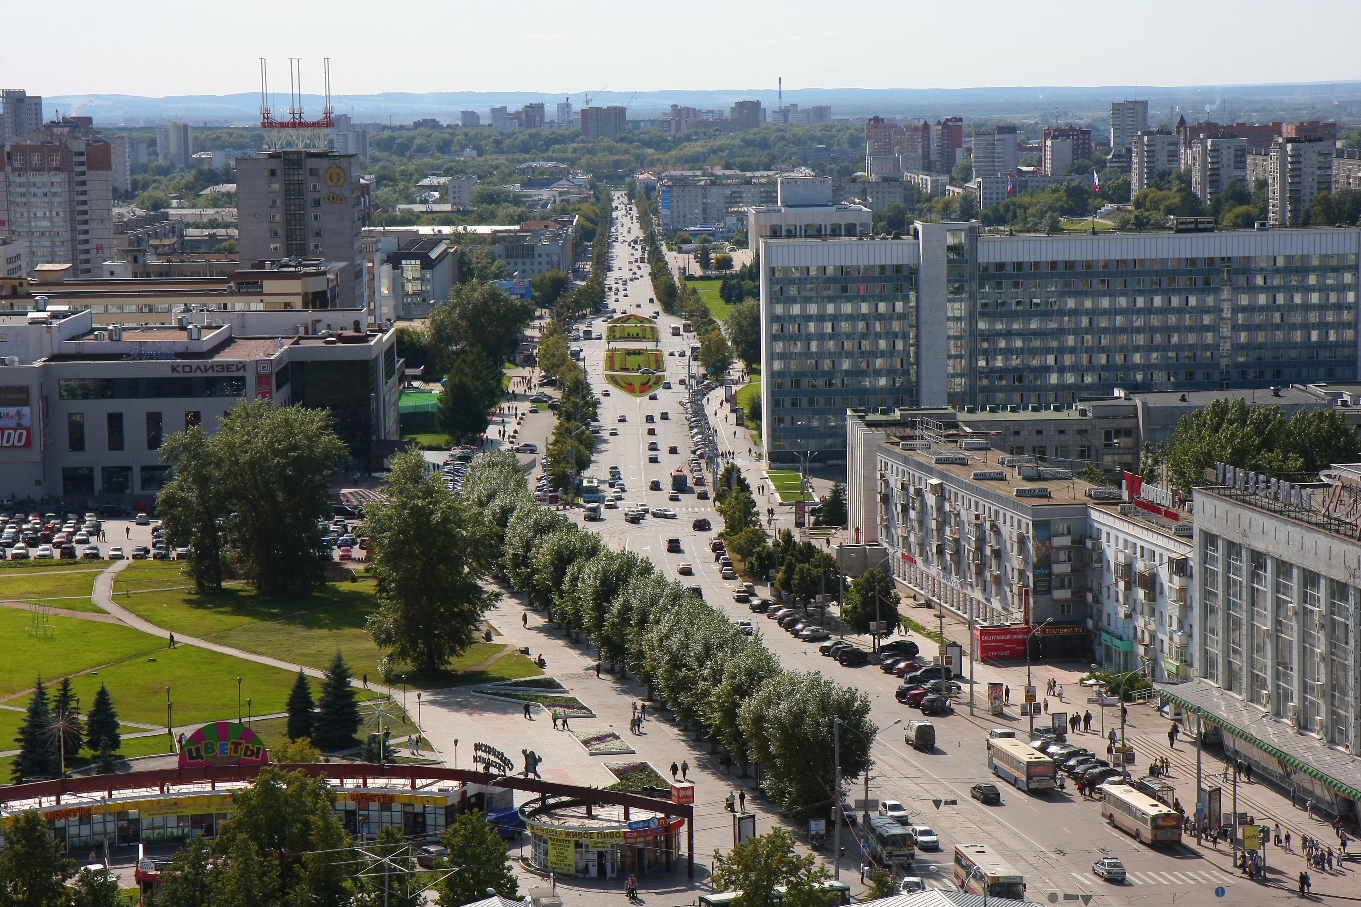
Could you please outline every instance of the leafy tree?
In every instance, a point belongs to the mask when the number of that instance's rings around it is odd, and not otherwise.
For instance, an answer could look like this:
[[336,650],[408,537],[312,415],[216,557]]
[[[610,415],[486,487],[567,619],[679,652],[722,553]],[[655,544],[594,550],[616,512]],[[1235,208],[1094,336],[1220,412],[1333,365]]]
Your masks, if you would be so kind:
[[292,764],[317,763],[322,761],[322,753],[305,738],[300,738],[285,743],[270,750],[271,761],[281,764]]
[[721,271],[727,271],[732,269],[733,265],[733,259],[731,254],[725,252],[721,252],[714,255],[713,260],[713,269]]
[[504,279],[508,273],[505,263],[495,257],[494,249],[486,245],[479,245],[459,257],[459,283],[466,283]]
[[287,701],[287,736],[290,741],[302,740],[311,738],[315,706],[309,680],[300,668]]
[[892,878],[883,869],[874,869],[870,875],[870,884],[865,896],[866,900],[878,899],[892,897],[898,893]]
[[[322,531],[317,524],[330,514],[330,484],[337,468],[348,458],[348,449],[332,429],[330,413],[299,406],[283,406],[269,399],[241,403],[223,416],[218,432],[201,441],[192,436],[181,443],[174,435],[166,445],[179,457],[173,461],[181,474],[158,495],[158,512],[168,525],[189,528],[196,540],[191,559],[216,558],[223,549],[229,551],[246,579],[260,591],[270,595],[311,591],[324,581]],[[206,563],[201,579],[195,566],[196,583],[212,589],[213,566]],[[216,548],[207,523],[221,523],[224,544]],[[175,487],[181,479],[193,487]]]
[[674,233],[673,242],[678,246],[692,244],[694,240],[693,238],[688,232],[681,230]]
[[725,374],[733,362],[733,351],[731,346],[721,330],[716,327],[701,337],[700,350],[700,360],[707,373],[714,377],[719,377]]
[[821,503],[821,508],[815,519],[815,525],[844,527],[847,521],[846,488],[842,482],[834,482],[828,494]]
[[86,716],[86,746],[93,751],[98,751],[106,744],[110,750],[118,750],[121,746],[120,724],[111,696],[105,684],[102,683]]
[[396,342],[400,355],[404,358],[408,369],[422,368],[428,364],[430,359],[429,338],[425,330],[419,327],[398,326],[397,330]]
[[395,658],[411,662],[419,671],[434,672],[474,643],[483,618],[498,597],[481,584],[483,576],[473,556],[486,545],[480,538],[484,531],[481,515],[448,490],[438,475],[428,471],[422,454],[413,451],[397,456],[383,486],[384,498],[366,508],[366,528],[370,537],[370,561],[377,578],[380,607],[369,617],[368,628],[375,641]]
[[543,372],[560,379],[565,371],[572,365],[567,336],[559,329],[551,333],[546,334],[540,342],[538,350],[538,363]]
[[435,307],[430,316],[427,329],[431,338],[432,356],[444,358],[439,371],[446,371],[458,351],[481,349],[498,368],[518,347],[522,333],[534,315],[534,302],[513,298],[504,290],[492,284],[480,281],[456,286],[445,303]]
[[490,412],[501,397],[501,370],[480,348],[473,348],[456,358],[440,396],[436,419],[439,428],[456,441],[461,442],[478,436],[487,428]]
[[757,299],[737,303],[731,307],[726,322],[728,335],[733,349],[739,359],[750,369],[760,364],[761,356],[760,305]]
[[169,537],[191,549],[187,570],[198,594],[221,590],[224,577],[224,536],[220,517],[226,512],[226,488],[217,479],[226,469],[217,459],[220,447],[209,443],[209,435],[197,424],[182,433],[173,434],[163,441],[162,460],[170,467],[172,477],[157,495],[157,512]]
[[112,872],[106,869],[82,869],[76,876],[71,887],[69,907],[121,907],[124,903],[117,878]]
[[566,273],[556,270],[550,270],[534,277],[530,281],[533,298],[533,302],[538,306],[543,308],[552,309],[559,298],[570,286],[570,278]]
[[[774,907],[778,905],[796,905],[800,907],[817,907],[834,904],[834,894],[822,890],[821,885],[829,876],[827,869],[819,865],[812,854],[800,856],[795,852],[793,839],[784,828],[778,826],[765,834],[755,836],[733,847],[726,856],[715,851],[713,882],[718,891],[741,891],[735,903],[739,907]],[[774,889],[782,886],[786,889],[782,897]]]
[[52,713],[44,684],[39,676],[18,735],[14,740],[19,750],[12,764],[12,779],[16,784],[26,779],[39,779],[56,777],[60,771],[59,758],[48,735],[48,730],[52,722]]
[[1078,478],[1090,484],[1097,486],[1105,487],[1111,485],[1105,474],[1097,467],[1093,464],[1089,463],[1077,474]]
[[958,162],[953,168],[951,181],[953,185],[959,186],[963,186],[973,180],[973,169],[971,159],[966,158]]
[[167,869],[162,870],[154,907],[201,907],[213,903],[212,894],[211,848],[208,839],[201,836],[193,836],[175,852]]
[[702,242],[694,254],[694,257],[701,270],[706,271],[711,270],[712,261],[712,257],[709,244],[706,242]]
[[227,907],[251,907],[255,905],[280,905],[284,902],[280,895],[281,875],[279,861],[262,856],[246,838],[236,838],[229,844],[220,839],[213,848],[214,860],[210,874],[209,888],[212,894],[212,902]]
[[455,907],[485,898],[488,888],[505,898],[517,898],[519,893],[517,879],[510,866],[505,843],[479,810],[472,810],[461,814],[445,832],[443,843],[449,852],[448,865],[456,870],[437,885],[440,907]]
[[752,488],[739,467],[733,462],[725,465],[714,488],[714,498],[716,502],[722,504],[731,489],[740,489],[751,495]]
[[314,744],[323,751],[332,752],[347,749],[354,745],[356,734],[361,724],[355,693],[351,685],[352,674],[342,655],[338,650],[326,673],[317,712],[314,717],[311,736]]
[[84,744],[84,735],[78,714],[70,677],[62,678],[52,708],[52,725],[48,733],[52,736],[52,744],[58,751],[60,756],[62,744],[67,761],[78,755]]
[[759,529],[760,521],[759,510],[753,498],[749,492],[739,487],[726,495],[724,499],[716,508],[724,520],[724,536],[733,535],[755,527]]
[[841,613],[842,621],[859,633],[869,632],[871,621],[878,620],[888,623],[887,633],[891,633],[899,626],[901,619],[898,608],[900,597],[891,578],[880,569],[871,569],[855,579],[847,591]]
[[750,568],[753,556],[759,549],[766,546],[766,537],[764,531],[757,527],[749,527],[732,533],[724,533],[724,539],[728,550]]
[[548,472],[550,482],[555,489],[565,490],[572,486],[572,471],[577,476],[584,475],[592,461],[596,443],[596,437],[585,424],[563,417],[564,410],[560,406],[559,419],[549,445],[550,466]]
[[46,821],[37,810],[27,810],[12,817],[5,828],[5,847],[0,852],[0,903],[8,907],[66,907],[67,897],[65,883],[75,871],[75,863],[62,857],[61,846],[49,833]]

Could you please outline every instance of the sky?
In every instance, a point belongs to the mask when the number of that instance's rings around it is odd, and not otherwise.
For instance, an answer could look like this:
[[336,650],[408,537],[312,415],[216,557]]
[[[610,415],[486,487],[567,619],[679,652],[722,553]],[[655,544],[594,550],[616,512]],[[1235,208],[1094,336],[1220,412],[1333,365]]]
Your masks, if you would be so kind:
[[401,0],[383,4],[354,0],[230,0],[224,3],[86,0],[6,3],[6,39],[0,47],[0,84],[44,95],[125,94],[153,97],[258,91],[258,57],[269,58],[273,87],[287,86],[288,56],[302,57],[308,93],[320,89],[321,57],[331,57],[333,94],[458,91],[585,92],[772,88],[781,75],[786,88],[958,88],[1009,86],[1200,85],[1361,80],[1354,40],[1361,31],[1361,0],[1128,0],[1122,3],[1064,0],[942,2],[938,0],[749,0],[713,4],[563,0]]

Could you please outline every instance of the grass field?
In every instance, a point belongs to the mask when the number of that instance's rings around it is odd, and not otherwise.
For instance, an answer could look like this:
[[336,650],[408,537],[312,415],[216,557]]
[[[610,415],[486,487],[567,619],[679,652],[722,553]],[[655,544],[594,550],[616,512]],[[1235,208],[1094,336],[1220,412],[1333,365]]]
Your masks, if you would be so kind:
[[164,648],[164,642],[157,638],[122,626],[63,617],[50,617],[52,633],[49,637],[31,635],[32,617],[25,609],[0,609],[0,638],[5,640],[6,656],[0,660],[0,699],[30,688],[40,673],[46,679],[56,678],[122,659],[148,655]]
[[759,396],[760,382],[758,380],[744,386],[735,393],[737,404],[743,407],[745,422],[748,428],[759,429],[760,425],[760,415],[759,411],[754,412],[753,408]]
[[725,322],[731,308],[719,295],[721,280],[690,280],[687,285],[694,289],[708,308],[713,318]]
[[0,574],[0,599],[9,601],[42,602],[54,608],[92,612],[100,611],[89,598],[95,578],[107,565],[100,563],[96,566],[89,562],[65,561],[66,570],[58,570],[46,567],[8,570]]
[[446,450],[450,449],[448,436],[441,433],[405,433],[401,436],[403,441],[410,441],[419,444],[423,450]]
[[605,356],[604,371],[609,372],[637,372],[643,368],[650,368],[657,372],[665,371],[665,359],[660,350],[622,347],[608,349]]
[[[1062,219],[1061,224],[1063,231],[1070,233],[1090,233],[1093,221],[1089,218]],[[1115,231],[1115,227],[1112,223],[1097,218],[1095,222],[1095,228],[1098,233]]]
[[640,341],[645,342],[657,342],[659,338],[659,331],[655,325],[629,324],[621,325],[608,325],[606,329],[606,342],[612,342]]
[[620,372],[618,373],[605,373],[605,379],[609,384],[625,392],[635,396],[644,396],[660,388],[665,379],[662,375],[640,375],[633,373]]
[[[784,501],[795,501],[800,500],[802,483],[800,473],[792,470],[770,470],[765,473],[771,486]],[[808,500],[814,499],[810,494]]]
[[[115,754],[124,758],[134,758],[144,756],[167,754],[171,752],[170,737],[163,732],[154,736],[129,738],[123,737],[120,748]],[[79,755],[67,758],[67,771],[79,769],[89,765],[93,761],[92,754],[87,750],[83,750]],[[10,783],[13,757],[0,758],[0,782]],[[5,743],[6,748],[14,748],[13,744]]]

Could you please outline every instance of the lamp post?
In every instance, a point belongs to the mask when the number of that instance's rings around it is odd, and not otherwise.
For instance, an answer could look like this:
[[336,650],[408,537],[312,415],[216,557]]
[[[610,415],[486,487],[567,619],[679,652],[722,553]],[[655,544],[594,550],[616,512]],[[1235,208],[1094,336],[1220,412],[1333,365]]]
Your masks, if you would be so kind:
[[247,709],[247,713],[246,720],[247,726],[250,726],[252,718],[252,709],[251,705],[252,701],[249,697],[246,699]]
[[969,882],[977,873],[982,879],[982,885],[983,907],[987,907],[988,903],[988,881],[986,873],[979,866],[973,866],[970,870],[966,877],[965,884],[966,891]]
[[416,695],[417,696],[418,708],[417,725],[418,731],[422,730],[421,719],[422,691],[418,691]]
[[[1028,691],[1032,686],[1031,669],[1030,638],[1054,620],[1050,617],[1037,626],[1034,626],[1027,635],[1026,640],[1026,656],[1027,676],[1026,685]],[[1027,707],[1030,729],[1033,736],[1034,724],[1034,715],[1029,703],[1027,703]]]
[[[834,714],[833,720],[834,766],[833,792],[834,796],[833,818],[834,826],[833,837],[834,879],[839,880],[841,853],[840,842],[840,832],[842,820],[842,798],[840,788],[841,769],[840,752],[840,731],[842,724],[840,717]],[[869,770],[866,766],[864,824],[868,825],[868,810]],[[897,719],[887,727],[891,728],[902,724],[902,719]]]
[[457,755],[459,741],[457,738],[453,738],[454,761],[453,767],[456,771],[458,766]]
[[242,712],[242,677],[238,675],[236,678],[238,689],[238,724],[241,724]]
[[171,686],[165,686],[166,697],[167,717],[166,723],[167,732],[171,739],[172,747],[172,751],[176,748],[174,747],[175,741],[173,730],[173,706],[171,698]]

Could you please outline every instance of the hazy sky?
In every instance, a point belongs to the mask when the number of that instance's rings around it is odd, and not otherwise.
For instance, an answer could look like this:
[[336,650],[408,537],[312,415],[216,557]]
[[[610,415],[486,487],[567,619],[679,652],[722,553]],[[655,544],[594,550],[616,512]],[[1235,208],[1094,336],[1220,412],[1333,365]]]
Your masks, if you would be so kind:
[[365,0],[183,2],[83,0],[4,3],[7,38],[0,47],[0,83],[45,95],[115,93],[154,96],[247,92],[258,90],[258,56],[270,58],[273,86],[287,86],[287,56],[304,57],[308,92],[319,89],[321,57],[331,56],[334,94],[365,94],[384,91],[531,91],[549,94],[602,90],[768,88],[782,75],[786,88],[920,88],[1037,85],[1178,85],[1353,80],[1361,78],[1354,42],[1361,31],[1361,0],[1129,0],[1118,2],[1063,0],[943,2],[939,0],[744,0],[710,3],[597,0],[439,0]]

